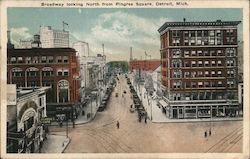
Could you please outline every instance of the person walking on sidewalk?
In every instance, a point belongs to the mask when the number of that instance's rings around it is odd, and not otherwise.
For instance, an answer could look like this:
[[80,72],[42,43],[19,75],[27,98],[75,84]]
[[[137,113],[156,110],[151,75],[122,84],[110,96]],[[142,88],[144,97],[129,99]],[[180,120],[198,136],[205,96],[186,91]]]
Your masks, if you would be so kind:
[[117,125],[116,123],[117,126],[117,129],[119,129],[119,121],[117,121]]
[[207,136],[207,129],[204,134],[205,139]]
[[209,136],[211,136],[211,127],[209,130]]

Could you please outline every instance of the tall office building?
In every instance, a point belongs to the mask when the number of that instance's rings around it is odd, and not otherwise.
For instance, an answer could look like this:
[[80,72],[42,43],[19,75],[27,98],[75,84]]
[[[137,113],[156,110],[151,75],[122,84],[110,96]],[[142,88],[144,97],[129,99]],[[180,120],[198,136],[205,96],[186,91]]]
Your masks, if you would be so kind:
[[201,118],[228,117],[237,116],[239,113],[239,106],[237,98],[237,88],[238,82],[237,78],[238,74],[237,53],[238,44],[237,39],[237,26],[241,21],[220,21],[222,20],[203,22],[186,22],[184,19],[184,22],[167,22],[161,26],[158,30],[160,34],[161,44],[162,81],[164,93],[164,100],[159,102],[162,106],[163,110],[169,118]]
[[42,48],[69,48],[69,33],[68,31],[60,30],[54,30],[50,27],[52,26],[45,26],[41,27],[40,28],[40,39],[42,44]]

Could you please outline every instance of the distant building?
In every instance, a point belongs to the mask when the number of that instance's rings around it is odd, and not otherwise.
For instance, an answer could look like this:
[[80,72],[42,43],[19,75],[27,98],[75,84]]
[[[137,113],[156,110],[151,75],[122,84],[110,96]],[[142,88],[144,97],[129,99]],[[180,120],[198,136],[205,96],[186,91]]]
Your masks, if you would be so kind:
[[12,85],[7,85],[7,144],[7,152],[12,153],[10,152],[21,153],[28,153],[39,152],[41,145],[45,138],[46,133],[45,130],[45,126],[41,123],[42,118],[46,117],[46,93],[47,87],[44,87],[36,89],[16,89],[16,87],[13,83]]
[[[10,84],[16,84],[18,89],[24,87],[35,88],[37,87],[48,86],[52,88],[47,92],[47,110],[48,116],[53,116],[61,111],[65,110],[69,110],[72,112],[73,107],[80,101],[79,88],[80,87],[79,80],[79,63],[78,63],[75,50],[71,48],[33,48],[29,49],[8,49],[7,54],[7,82]],[[71,112],[67,117],[71,118],[74,116]],[[60,113],[65,114],[65,111]],[[68,107],[64,109],[63,107]]]
[[84,57],[89,56],[89,47],[88,43],[80,41],[77,42],[72,44],[74,45],[72,46],[76,51],[76,53],[77,57],[81,58]]
[[167,22],[161,26],[158,30],[160,34],[161,44],[162,76],[162,82],[164,93],[164,101],[160,102],[164,111],[169,118],[201,118],[224,117],[239,116],[238,89],[238,82],[237,78],[238,74],[237,51],[238,46],[237,35],[237,26],[241,21],[219,21],[199,22]]
[[40,36],[42,47],[43,48],[69,48],[69,33],[68,31],[60,30],[55,30],[50,27],[52,26],[41,26],[40,29]]
[[151,60],[139,60],[133,59],[135,60],[129,61],[129,69],[130,71],[135,70],[153,71],[154,70],[158,67],[159,67],[161,63],[160,60],[153,59]]
[[11,42],[11,32],[9,31],[7,31],[7,48],[9,49],[13,49],[14,47],[14,46]]
[[23,49],[32,48],[32,44],[33,40],[20,40],[18,44],[15,48],[19,49]]

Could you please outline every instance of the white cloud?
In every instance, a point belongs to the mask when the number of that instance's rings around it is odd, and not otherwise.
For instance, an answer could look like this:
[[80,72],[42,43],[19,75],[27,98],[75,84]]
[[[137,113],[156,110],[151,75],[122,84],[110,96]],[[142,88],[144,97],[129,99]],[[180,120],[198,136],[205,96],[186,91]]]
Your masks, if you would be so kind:
[[132,46],[137,53],[133,56],[138,56],[137,58],[144,54],[145,51],[157,53],[154,57],[158,57],[159,49],[160,45],[158,29],[162,25],[167,21],[171,21],[169,19],[162,17],[155,19],[146,18],[142,17],[129,13],[118,11],[117,12],[107,13],[102,14],[97,18],[96,23],[91,29],[90,33],[85,33],[85,35],[81,35],[77,33],[73,33],[77,39],[88,42],[90,47],[93,52],[98,53],[102,52],[101,44],[104,43],[106,50],[105,48],[107,54],[116,56],[118,54],[120,54],[120,58],[126,58],[129,53],[129,47]]
[[14,45],[18,45],[20,40],[28,40],[32,39],[33,35],[30,33],[29,29],[25,27],[20,27],[22,28],[12,28],[10,29],[11,33],[11,41]]

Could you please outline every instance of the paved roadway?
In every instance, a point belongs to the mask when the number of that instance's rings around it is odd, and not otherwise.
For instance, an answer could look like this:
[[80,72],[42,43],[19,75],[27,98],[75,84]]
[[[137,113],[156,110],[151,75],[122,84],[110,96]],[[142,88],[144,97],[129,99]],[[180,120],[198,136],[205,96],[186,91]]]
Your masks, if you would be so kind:
[[[69,137],[72,139],[64,153],[141,153],[145,152],[152,153],[156,152],[160,153],[177,152],[175,153],[204,152],[242,152],[242,121],[208,122],[180,123],[151,123],[148,119],[146,124],[143,119],[139,124],[138,119],[137,112],[132,113],[128,110],[132,102],[129,87],[126,83],[125,77],[121,75],[118,83],[112,94],[106,110],[102,112],[98,112],[94,120],[88,124],[78,125],[74,128],[69,128]],[[204,132],[210,128],[211,128],[213,134],[204,139]],[[57,129],[51,130],[59,134],[65,133],[65,129]],[[116,123],[118,120],[120,124],[120,128],[117,130]],[[128,91],[122,98],[123,90]],[[119,97],[115,97],[115,93],[119,93]]]

